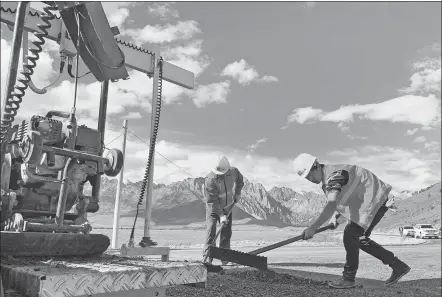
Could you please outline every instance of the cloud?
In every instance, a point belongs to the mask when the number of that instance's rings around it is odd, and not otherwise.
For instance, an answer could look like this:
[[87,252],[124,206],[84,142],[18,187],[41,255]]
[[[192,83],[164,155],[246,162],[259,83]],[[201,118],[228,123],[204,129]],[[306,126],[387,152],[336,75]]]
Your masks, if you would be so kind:
[[170,18],[168,17],[177,18],[179,17],[179,12],[175,9],[171,8],[172,3],[174,2],[171,2],[167,3],[152,3],[154,4],[148,6],[149,15],[150,14],[154,16],[159,17],[163,20]]
[[404,96],[392,99],[379,103],[360,105],[351,105],[343,106],[334,111],[328,112],[310,107],[296,109],[288,116],[286,126],[293,122],[301,124],[322,121],[340,123],[349,123],[354,121],[356,116],[361,119],[376,121],[386,121],[394,123],[400,122],[420,125],[424,127],[433,127],[440,125],[441,117],[440,108],[441,110],[441,101],[433,95],[428,95],[427,97],[411,95]]
[[343,149],[331,152],[325,157],[329,160],[322,160],[318,156],[318,161],[335,164],[354,164],[370,170],[380,178],[394,187],[404,190],[418,190],[441,181],[441,167],[440,154],[436,152],[432,152],[427,154],[423,154],[418,150],[413,150],[397,147],[371,146],[365,146],[363,147]]
[[[252,182],[260,182],[268,189],[274,186],[286,186],[298,190],[321,192],[320,186],[308,182],[292,172],[292,159],[282,159],[274,157],[266,157],[246,151],[225,147],[218,147],[191,145],[186,145],[170,142],[158,141],[156,151],[174,163],[172,164],[158,154],[155,158],[155,167],[154,182],[167,184],[190,177],[198,177],[207,175],[218,159],[219,155],[227,155],[232,165],[236,167]],[[419,150],[411,150],[399,147],[365,146],[354,148],[346,148],[331,152],[323,156],[317,156],[320,162],[335,164],[354,164],[366,168],[394,187],[403,190],[419,190],[437,182],[441,180],[440,157],[438,152],[431,152],[423,155]],[[125,178],[134,182],[142,179],[145,164],[148,154],[148,146],[129,137],[127,147],[126,168],[130,168],[125,171]]]
[[279,80],[275,77],[266,75],[260,78],[259,79],[259,74],[255,68],[247,63],[244,59],[239,60],[241,61],[236,61],[231,63],[226,66],[221,73],[221,76],[227,76],[232,78],[238,81],[242,85],[248,85],[252,82],[275,82]]
[[424,143],[424,148],[430,151],[434,152],[438,152],[440,155],[441,149],[441,143],[437,141],[431,141]]
[[179,40],[188,40],[194,37],[195,34],[201,33],[198,22],[191,20],[189,21],[179,21],[175,24],[169,23],[165,25],[147,25],[142,29],[128,29],[121,32],[122,35],[130,36],[136,44],[153,43],[159,44],[168,43]]
[[121,31],[123,25],[129,16],[130,12],[128,8],[135,5],[135,3],[127,2],[102,2],[102,5],[111,27],[115,26],[119,27],[120,31]]
[[421,61],[416,62],[413,64],[413,68],[416,72],[411,76],[410,81],[410,86],[406,88],[401,90],[401,92],[410,93],[426,94],[433,93],[441,93],[441,59],[440,57],[437,59],[431,58],[427,58]]
[[142,118],[142,114],[141,116],[140,112],[130,112],[123,117],[126,119],[140,119]]
[[230,81],[224,81],[222,82],[214,83],[206,85],[200,85],[193,91],[189,91],[188,95],[194,103],[196,107],[200,108],[204,107],[208,104],[219,104],[227,102],[227,97],[230,91]]
[[202,55],[202,40],[197,40],[189,42],[185,45],[181,45],[173,47],[167,47],[162,51],[162,55],[164,59],[173,64],[177,66],[181,67],[194,73],[196,77],[200,76],[207,68],[210,64],[210,58],[206,55]]
[[286,129],[289,125],[290,123],[295,122],[300,123],[298,124],[303,124],[309,121],[313,121],[319,117],[324,112],[320,109],[315,109],[310,106],[307,107],[294,109],[290,115],[288,116],[286,125],[281,128],[282,129]]
[[418,143],[427,141],[427,138],[425,136],[421,136],[416,138],[415,137],[414,142],[417,142]]
[[[272,157],[265,157],[253,154],[246,157],[247,151],[236,150],[228,147],[218,147],[191,145],[185,145],[171,142],[159,141],[157,144],[156,151],[174,163],[173,164],[157,154],[155,158],[154,183],[169,183],[191,177],[197,177],[206,176],[215,165],[220,155],[226,155],[233,166],[237,167],[246,178],[253,182],[260,182],[269,190],[274,186],[287,186],[299,190],[303,189],[319,192],[321,191],[320,187],[307,181],[292,173],[292,165],[291,160],[280,159]],[[132,137],[128,137],[126,152],[125,179],[133,182],[141,180],[143,176],[149,150],[147,145],[138,141]]]
[[409,129],[406,131],[406,135],[412,136],[413,135],[418,131],[418,128],[414,128],[416,129]]
[[249,152],[251,153],[255,152],[258,147],[262,144],[266,143],[268,140],[268,138],[263,138],[258,140],[253,144],[249,145]]

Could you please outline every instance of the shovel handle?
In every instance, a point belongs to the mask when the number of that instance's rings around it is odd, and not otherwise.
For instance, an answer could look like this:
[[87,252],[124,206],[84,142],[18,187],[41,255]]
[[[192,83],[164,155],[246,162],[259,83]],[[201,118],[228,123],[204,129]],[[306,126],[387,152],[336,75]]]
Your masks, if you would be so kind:
[[[227,221],[226,221],[221,224],[221,227],[217,232],[215,236],[210,245],[211,246],[213,246],[218,238],[223,228],[224,228],[227,223]],[[227,206],[228,207],[230,207],[230,209],[226,216],[229,217],[231,213],[236,202],[233,202],[233,203]],[[205,262],[206,261],[208,257],[208,252],[205,257],[203,262]]]
[[[261,248],[250,252],[247,254],[256,255],[257,255],[277,248],[303,239],[304,235],[302,234],[295,237],[267,246]],[[315,234],[328,230],[333,229],[335,229],[335,227],[332,223],[323,227],[319,228],[315,231]]]

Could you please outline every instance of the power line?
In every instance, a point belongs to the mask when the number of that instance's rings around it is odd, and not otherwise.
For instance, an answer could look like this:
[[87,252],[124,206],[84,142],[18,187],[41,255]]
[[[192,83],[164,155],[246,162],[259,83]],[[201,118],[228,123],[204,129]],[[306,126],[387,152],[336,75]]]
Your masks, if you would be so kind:
[[103,146],[106,148],[107,148],[107,146],[111,144],[113,142],[119,138],[124,134],[122,133],[119,135],[111,141]]
[[[195,179],[195,177],[187,171],[173,162],[156,150],[155,149],[155,153],[156,153],[166,160],[170,163],[177,167],[178,169],[187,174],[191,177]],[[130,133],[144,143],[150,147],[150,145],[144,140],[138,136],[132,131],[129,128],[128,131]]]

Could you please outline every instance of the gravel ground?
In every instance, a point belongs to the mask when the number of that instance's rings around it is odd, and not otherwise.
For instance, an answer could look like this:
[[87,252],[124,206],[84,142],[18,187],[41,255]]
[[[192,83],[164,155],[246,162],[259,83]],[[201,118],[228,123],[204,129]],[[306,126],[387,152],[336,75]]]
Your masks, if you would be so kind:
[[373,288],[364,288],[361,284],[356,288],[348,290],[337,290],[328,287],[328,283],[324,281],[316,281],[297,277],[292,275],[268,271],[264,272],[255,270],[239,271],[231,270],[223,274],[208,273],[208,278],[207,289],[197,288],[186,286],[179,286],[168,289],[166,295],[178,297],[201,297],[205,296],[216,297],[266,297],[270,296],[287,297],[291,297],[295,296],[300,297],[329,297],[333,296],[346,297],[352,297],[356,296],[365,297],[390,297],[394,296],[419,297],[427,297],[440,296],[440,293],[428,291],[421,288],[415,288],[412,283],[407,283],[397,284],[391,287],[380,286]]

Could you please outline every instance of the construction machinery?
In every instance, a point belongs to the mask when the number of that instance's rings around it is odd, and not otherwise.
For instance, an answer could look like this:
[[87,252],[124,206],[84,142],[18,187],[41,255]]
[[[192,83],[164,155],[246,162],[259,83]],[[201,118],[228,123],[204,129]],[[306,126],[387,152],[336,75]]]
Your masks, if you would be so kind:
[[[99,208],[100,179],[102,175],[113,177],[118,175],[123,165],[124,157],[119,149],[109,149],[105,154],[103,145],[107,108],[107,99],[110,82],[130,78],[126,67],[145,73],[147,77],[153,79],[151,143],[146,172],[136,210],[147,192],[146,210],[151,207],[153,160],[161,103],[162,79],[189,89],[194,88],[194,74],[162,60],[158,50],[147,50],[116,38],[118,27],[111,28],[100,2],[57,2],[47,1],[42,13],[29,7],[29,2],[0,2],[0,20],[13,30],[11,55],[5,95],[2,104],[1,131],[1,223],[2,287],[19,291],[26,296],[80,296],[106,293],[121,296],[164,296],[166,286],[184,284],[205,283],[207,270],[203,264],[168,263],[168,257],[158,262],[104,254],[111,240],[105,235],[91,233],[92,228],[86,214],[98,212]],[[60,47],[60,73],[68,59],[68,72],[75,80],[75,85],[71,110],[49,110],[44,114],[34,115],[18,123],[14,123],[28,87],[44,97],[45,89],[39,93],[31,81],[46,39],[56,41]],[[79,62],[80,58],[94,78],[102,84],[97,129],[77,124],[76,112]],[[23,61],[23,71],[18,73],[21,46],[27,55]],[[146,231],[140,246],[154,245]],[[29,32],[35,36],[31,48],[25,48]],[[90,196],[85,193],[84,188],[88,182],[92,189]],[[72,69],[74,58],[76,67],[73,74]],[[133,246],[133,232],[130,240]]]

